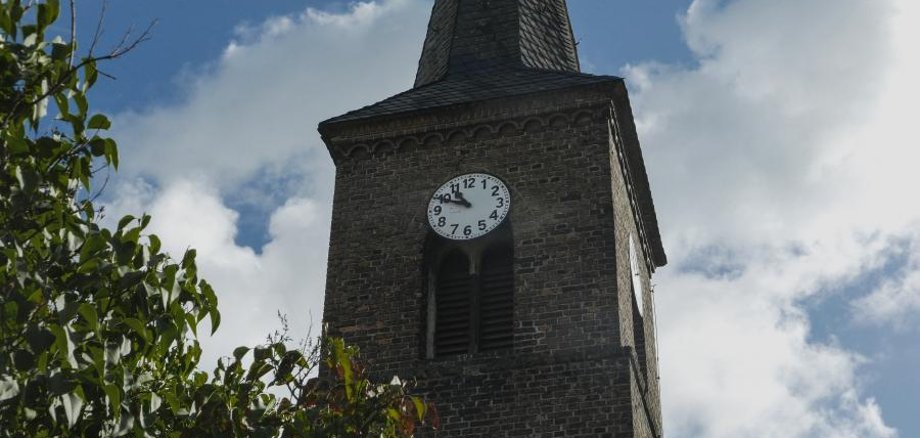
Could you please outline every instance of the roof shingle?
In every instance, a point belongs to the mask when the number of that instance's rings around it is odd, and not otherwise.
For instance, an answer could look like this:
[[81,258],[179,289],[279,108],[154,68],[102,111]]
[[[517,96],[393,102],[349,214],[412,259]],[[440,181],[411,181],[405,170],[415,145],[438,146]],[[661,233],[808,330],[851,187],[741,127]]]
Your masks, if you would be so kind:
[[412,89],[371,105],[325,121],[321,125],[417,111],[438,108],[457,104],[529,94],[539,92],[619,80],[615,77],[539,70],[498,68],[489,74],[463,75],[452,75],[446,79]]

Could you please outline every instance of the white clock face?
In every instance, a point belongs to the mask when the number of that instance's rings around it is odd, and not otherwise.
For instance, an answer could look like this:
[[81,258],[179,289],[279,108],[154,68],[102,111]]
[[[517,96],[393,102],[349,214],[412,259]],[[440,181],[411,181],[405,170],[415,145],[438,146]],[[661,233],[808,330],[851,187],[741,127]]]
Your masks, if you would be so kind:
[[510,193],[506,185],[495,176],[479,173],[474,173],[458,176],[443,184],[434,194],[429,203],[427,213],[430,225],[437,234],[452,240],[470,240],[487,234],[503,222],[510,209]]

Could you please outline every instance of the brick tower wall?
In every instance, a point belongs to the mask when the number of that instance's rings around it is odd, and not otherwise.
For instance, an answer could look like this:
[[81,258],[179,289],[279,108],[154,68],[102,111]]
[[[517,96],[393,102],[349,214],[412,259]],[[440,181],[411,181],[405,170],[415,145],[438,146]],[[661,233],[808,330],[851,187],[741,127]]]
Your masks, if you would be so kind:
[[[430,437],[652,437],[645,412],[657,414],[657,379],[647,398],[641,396],[650,379],[637,375],[631,350],[621,347],[634,345],[628,257],[622,229],[636,229],[611,130],[613,114],[607,90],[573,90],[469,105],[463,107],[352,125],[327,136],[337,168],[324,319],[332,333],[359,347],[378,377],[387,380],[395,374],[417,379],[419,389],[435,402],[442,419],[442,429]],[[487,172],[502,178],[512,191],[511,223],[514,237],[515,275],[514,342],[513,350],[426,360],[427,281],[425,277],[426,207],[432,192],[444,181],[465,172]]]

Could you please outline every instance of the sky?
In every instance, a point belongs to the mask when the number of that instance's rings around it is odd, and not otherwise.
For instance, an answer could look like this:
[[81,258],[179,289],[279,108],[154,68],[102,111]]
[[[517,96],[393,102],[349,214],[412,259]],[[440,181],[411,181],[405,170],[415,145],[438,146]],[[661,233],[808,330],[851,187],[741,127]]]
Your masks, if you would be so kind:
[[[665,432],[670,437],[920,437],[920,202],[915,201],[920,178],[915,104],[918,100],[920,3],[915,0],[569,0],[583,70],[623,76],[627,79],[669,264],[655,273]],[[136,32],[157,19],[150,41],[103,70],[118,79],[100,83],[91,102],[113,117],[123,165],[104,193],[108,215],[152,213],[152,227],[173,254],[197,247],[201,271],[218,290],[224,322],[216,337],[203,339],[206,363],[242,344],[256,344],[279,325],[275,314],[286,313],[297,336],[315,330],[321,316],[334,168],[315,129],[317,122],[411,88],[431,5],[430,0],[207,2],[122,0],[108,4],[101,48],[112,46],[128,28]],[[100,2],[81,4],[79,24],[84,39],[93,34]]]

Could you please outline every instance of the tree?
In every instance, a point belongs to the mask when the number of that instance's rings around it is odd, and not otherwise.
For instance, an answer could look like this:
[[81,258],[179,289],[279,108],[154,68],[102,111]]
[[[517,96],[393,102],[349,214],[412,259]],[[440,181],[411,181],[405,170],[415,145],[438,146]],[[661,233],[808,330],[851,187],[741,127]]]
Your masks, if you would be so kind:
[[[225,436],[304,437],[411,436],[416,425],[434,414],[427,404],[408,394],[409,386],[397,380],[386,384],[373,384],[356,360],[357,352],[337,339],[325,340],[322,350],[288,349],[284,336],[274,336],[266,346],[237,349],[210,374],[197,369],[201,352],[196,329],[207,319],[214,331],[221,324],[216,295],[209,284],[198,276],[195,250],[188,250],[179,261],[162,252],[159,238],[145,232],[150,216],[123,217],[113,231],[100,226],[95,175],[118,167],[118,144],[105,134],[111,123],[105,115],[91,112],[87,96],[101,74],[100,64],[128,53],[146,38],[146,32],[100,55],[94,40],[84,55],[79,53],[72,19],[70,38],[45,38],[50,26],[60,18],[60,0],[27,1],[0,0],[0,426],[0,436],[168,436],[172,437]],[[322,362],[331,378],[316,381],[310,373]],[[282,388],[285,396],[273,395]]]

